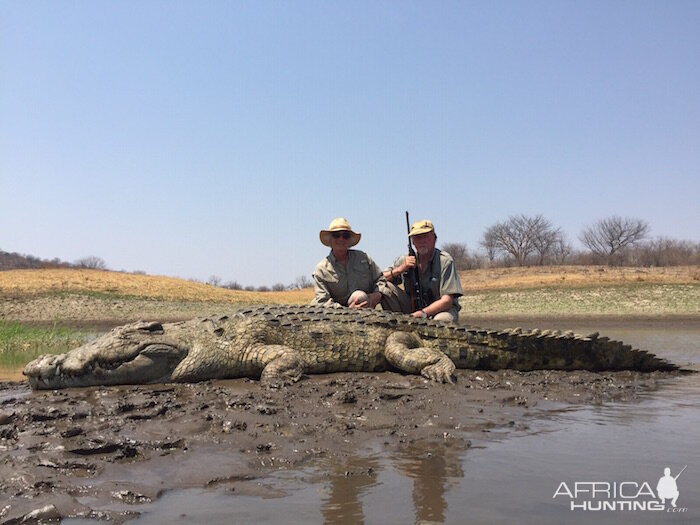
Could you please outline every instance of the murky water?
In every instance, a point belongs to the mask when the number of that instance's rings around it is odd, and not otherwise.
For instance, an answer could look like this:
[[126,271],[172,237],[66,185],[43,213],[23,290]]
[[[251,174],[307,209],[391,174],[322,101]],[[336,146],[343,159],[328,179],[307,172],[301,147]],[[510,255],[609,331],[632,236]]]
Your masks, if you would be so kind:
[[[238,491],[235,487],[175,491],[164,495],[155,502],[131,508],[143,514],[131,522],[140,525],[162,523],[284,523],[373,524],[414,523],[614,523],[700,523],[700,373],[662,381],[658,389],[644,394],[639,402],[573,407],[542,407],[526,432],[504,432],[500,438],[463,451],[439,442],[391,454],[378,449],[372,454],[353,458],[342,464],[319,464],[303,470],[277,472]],[[603,334],[656,353],[688,368],[700,370],[700,323],[692,321],[667,327],[657,321],[650,325],[643,323],[607,324]],[[679,494],[675,510],[667,499],[664,509],[650,501],[659,501],[654,491],[667,466],[674,477],[687,465],[676,481]],[[590,334],[601,326],[593,322],[559,327]]]
[[0,365],[0,381],[21,381],[25,379],[22,373],[23,367],[13,366],[8,366]]

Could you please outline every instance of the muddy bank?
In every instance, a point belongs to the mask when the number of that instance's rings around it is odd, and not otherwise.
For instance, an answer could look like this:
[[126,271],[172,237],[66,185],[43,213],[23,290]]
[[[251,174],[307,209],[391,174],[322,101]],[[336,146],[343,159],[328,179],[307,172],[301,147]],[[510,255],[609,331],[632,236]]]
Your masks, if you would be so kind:
[[0,382],[0,524],[16,523],[33,511],[46,518],[85,517],[122,522],[139,514],[139,505],[152,501],[169,490],[196,487],[207,488],[224,487],[238,494],[263,494],[266,488],[257,481],[274,470],[299,468],[306,465],[343,464],[346,459],[368,449],[398,451],[435,443],[463,452],[498,434],[527,431],[533,417],[546,417],[546,409],[554,403],[599,403],[610,400],[633,401],[641,392],[656,388],[658,382],[674,378],[674,373],[641,374],[630,372],[607,373],[538,371],[534,372],[457,370],[457,385],[435,385],[420,377],[391,373],[346,373],[308,377],[294,385],[278,390],[263,389],[257,381],[244,379],[173,385],[104,387],[32,393],[24,383]]

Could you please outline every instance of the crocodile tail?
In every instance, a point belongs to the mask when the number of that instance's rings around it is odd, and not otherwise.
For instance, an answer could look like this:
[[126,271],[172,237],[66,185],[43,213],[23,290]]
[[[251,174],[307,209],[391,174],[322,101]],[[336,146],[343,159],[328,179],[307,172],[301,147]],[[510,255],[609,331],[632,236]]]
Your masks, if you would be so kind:
[[599,371],[630,370],[644,372],[678,370],[677,366],[648,352],[636,349],[619,341],[595,335],[586,337],[570,333],[533,331],[525,332],[519,329],[497,331],[474,328],[464,330],[460,337],[445,350],[459,368],[494,369],[510,368],[524,371],[540,369],[579,370]]

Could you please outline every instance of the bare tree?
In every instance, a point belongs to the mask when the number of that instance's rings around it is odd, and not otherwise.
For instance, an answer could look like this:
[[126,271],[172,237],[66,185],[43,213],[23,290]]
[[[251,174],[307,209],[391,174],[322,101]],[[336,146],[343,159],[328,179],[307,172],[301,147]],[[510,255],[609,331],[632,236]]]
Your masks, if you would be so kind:
[[292,289],[302,289],[310,287],[313,285],[312,281],[305,275],[301,275],[296,278],[294,283],[291,285]]
[[634,264],[644,266],[653,266],[657,267],[666,266],[676,266],[696,264],[700,261],[700,243],[696,243],[686,240],[680,240],[664,237],[660,237],[637,245],[633,250]]
[[222,280],[219,276],[213,275],[207,280],[207,284],[218,287],[221,284]]
[[490,265],[493,265],[495,259],[498,253],[498,249],[496,240],[496,236],[493,231],[489,227],[483,235],[480,245],[485,250],[487,259],[488,259]]
[[541,215],[531,217],[521,214],[515,216],[511,216],[507,221],[498,223],[489,227],[484,233],[480,245],[486,249],[488,258],[492,261],[497,253],[501,253],[511,256],[519,266],[523,266],[531,253],[539,253],[540,264],[559,239],[563,239],[563,234],[560,229],[555,229],[550,222]]
[[459,271],[469,270],[479,268],[483,266],[483,262],[482,257],[478,254],[469,250],[466,244],[462,243],[445,243],[440,249],[450,254],[455,262],[456,268]]
[[532,232],[533,238],[534,251],[538,254],[538,263],[540,266],[544,265],[549,257],[554,257],[557,252],[560,256],[565,250],[566,243],[563,231],[559,228],[554,228],[548,221],[544,220],[535,224]]
[[469,253],[466,244],[462,243],[444,243],[440,249],[450,254],[455,262],[456,268],[459,271],[470,269],[471,266],[469,258]]
[[96,256],[88,256],[82,258],[75,261],[74,265],[80,268],[93,269],[97,269],[104,270],[108,268],[104,260]]
[[595,255],[610,265],[621,262],[621,256],[625,249],[643,240],[647,235],[650,229],[647,223],[641,219],[631,218],[623,218],[616,215],[600,220],[594,224],[583,229],[578,239]]
[[551,251],[551,256],[555,264],[562,264],[566,263],[570,256],[572,255],[573,251],[572,245],[568,243],[562,234],[562,237],[556,241]]
[[282,283],[276,283],[274,284],[273,284],[271,289],[276,292],[283,291],[287,290],[286,289],[286,286]]

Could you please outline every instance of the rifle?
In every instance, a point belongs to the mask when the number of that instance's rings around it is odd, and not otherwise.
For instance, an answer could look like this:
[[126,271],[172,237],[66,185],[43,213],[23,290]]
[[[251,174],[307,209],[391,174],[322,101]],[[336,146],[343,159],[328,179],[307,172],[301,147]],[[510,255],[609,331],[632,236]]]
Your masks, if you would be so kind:
[[677,480],[683,472],[687,467],[687,466],[688,465],[684,466],[682,470],[674,477],[674,480]]
[[[412,312],[422,310],[426,305],[423,297],[422,288],[420,281],[420,270],[418,262],[418,255],[413,249],[410,236],[408,238],[408,255],[416,257],[416,266],[406,272],[408,275],[406,281],[406,292],[410,295]],[[410,234],[409,212],[405,211],[406,215],[407,233]]]

